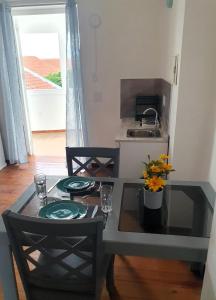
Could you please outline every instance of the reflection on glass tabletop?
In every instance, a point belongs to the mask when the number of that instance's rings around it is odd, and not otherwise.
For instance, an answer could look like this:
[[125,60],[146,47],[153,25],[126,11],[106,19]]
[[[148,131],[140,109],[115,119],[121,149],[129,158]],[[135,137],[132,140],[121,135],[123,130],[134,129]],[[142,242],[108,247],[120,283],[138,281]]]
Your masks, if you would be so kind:
[[123,191],[119,225],[119,230],[127,232],[140,232],[179,235],[205,237],[209,237],[210,233],[213,212],[211,207],[201,188],[198,186],[176,186],[178,185],[167,186],[164,191],[164,195],[162,208],[154,210],[153,209],[149,209],[144,206],[143,187],[141,184],[125,183]]

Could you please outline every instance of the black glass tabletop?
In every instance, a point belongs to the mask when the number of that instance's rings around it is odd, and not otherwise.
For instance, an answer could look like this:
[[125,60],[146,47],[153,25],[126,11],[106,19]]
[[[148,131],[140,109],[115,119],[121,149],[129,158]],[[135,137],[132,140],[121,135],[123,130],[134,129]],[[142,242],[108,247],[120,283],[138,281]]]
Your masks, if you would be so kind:
[[161,208],[155,209],[150,209],[144,205],[144,198],[143,185],[132,183],[125,183],[122,196],[121,211],[119,221],[119,231],[130,232],[137,232],[154,233],[176,235],[180,235],[202,237],[209,237],[211,228],[213,211],[205,195],[200,186],[188,186],[178,185],[166,186],[163,193],[163,200]]

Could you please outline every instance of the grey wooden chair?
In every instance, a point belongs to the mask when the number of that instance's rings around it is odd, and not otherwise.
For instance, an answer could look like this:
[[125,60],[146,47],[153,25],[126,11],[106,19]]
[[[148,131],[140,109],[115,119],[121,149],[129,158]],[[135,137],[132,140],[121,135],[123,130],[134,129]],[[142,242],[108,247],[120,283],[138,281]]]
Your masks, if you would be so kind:
[[[80,171],[85,171],[87,176],[96,177],[96,176],[111,177],[118,177],[119,169],[119,148],[108,148],[86,147],[66,147],[66,155],[68,171],[68,176],[74,176],[79,175]],[[78,164],[76,170],[74,168],[74,164]],[[102,159],[108,159],[106,162],[99,160]],[[86,158],[85,162],[83,162],[83,158]]]
[[[20,215],[7,210],[2,215],[18,268],[26,294],[27,300],[40,300],[44,299],[61,300],[99,300],[102,287],[102,283],[110,263],[110,256],[104,256],[102,240],[103,221],[101,217],[97,217],[93,219],[60,221],[29,217]],[[107,287],[110,287],[108,282]]]

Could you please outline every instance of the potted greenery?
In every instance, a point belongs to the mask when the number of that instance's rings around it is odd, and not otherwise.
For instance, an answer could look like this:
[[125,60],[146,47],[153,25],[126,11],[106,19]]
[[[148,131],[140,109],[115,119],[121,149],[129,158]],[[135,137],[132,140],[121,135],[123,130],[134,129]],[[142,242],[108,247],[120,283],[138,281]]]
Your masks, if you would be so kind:
[[170,157],[165,154],[161,154],[158,160],[151,160],[150,155],[148,155],[148,162],[144,162],[145,166],[145,169],[143,173],[144,181],[144,204],[147,208],[152,209],[157,209],[161,208],[162,205],[163,195],[164,186],[166,185],[166,180],[165,180],[167,176],[170,172],[174,171],[172,164],[168,163],[168,158]]

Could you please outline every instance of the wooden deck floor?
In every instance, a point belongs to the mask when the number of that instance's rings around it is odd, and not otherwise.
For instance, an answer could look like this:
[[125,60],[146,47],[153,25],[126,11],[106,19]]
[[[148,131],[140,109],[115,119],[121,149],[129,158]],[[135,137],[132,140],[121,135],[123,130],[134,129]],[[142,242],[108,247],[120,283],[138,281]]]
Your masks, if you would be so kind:
[[[194,276],[189,270],[188,266],[185,262],[143,258],[141,257],[129,257],[117,256],[115,263],[115,277],[118,294],[114,299],[125,300],[198,300],[200,296],[202,281]],[[49,175],[56,174],[62,175],[67,174],[64,158],[56,157],[31,157],[29,164],[18,166],[11,166],[6,168],[0,172],[0,213],[8,207],[16,200],[33,180],[33,175],[39,170]],[[20,300],[26,300],[18,274],[17,277]],[[109,298],[105,289],[103,291],[102,300],[108,300]],[[3,299],[2,291],[0,287],[0,299]]]

